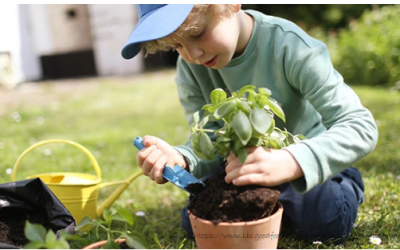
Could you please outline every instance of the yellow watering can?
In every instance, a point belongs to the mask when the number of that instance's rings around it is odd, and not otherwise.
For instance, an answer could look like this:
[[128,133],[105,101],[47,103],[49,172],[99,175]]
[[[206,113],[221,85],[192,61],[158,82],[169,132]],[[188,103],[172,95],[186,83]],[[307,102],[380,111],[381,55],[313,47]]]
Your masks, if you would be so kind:
[[[13,168],[12,177],[12,181],[16,181],[16,173],[21,160],[31,151],[39,146],[51,143],[62,143],[72,145],[82,150],[89,158],[98,176],[83,173],[61,172],[38,174],[26,177],[30,179],[39,177],[50,189],[69,211],[78,223],[87,215],[93,219],[100,217],[104,209],[112,204],[127,187],[132,181],[142,174],[142,170],[134,174],[125,180],[105,183],[101,183],[101,171],[97,162],[93,155],[83,146],[73,141],[60,139],[53,139],[39,142],[26,149],[19,157]],[[99,208],[97,210],[98,189],[116,184],[121,184]]]

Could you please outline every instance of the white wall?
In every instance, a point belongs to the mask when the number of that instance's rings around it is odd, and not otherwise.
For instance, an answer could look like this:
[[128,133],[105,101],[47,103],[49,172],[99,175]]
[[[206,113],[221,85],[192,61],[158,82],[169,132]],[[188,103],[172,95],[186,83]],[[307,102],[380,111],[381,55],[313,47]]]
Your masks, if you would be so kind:
[[134,28],[137,21],[137,14],[134,5],[122,4],[113,5],[103,4],[92,4],[88,6],[90,18],[93,46],[98,75],[127,75],[142,72],[144,67],[144,60],[142,54],[130,60],[123,59],[121,55],[122,48],[126,42]]
[[25,5],[9,4],[2,3],[0,10],[0,52],[10,52],[12,76],[6,76],[7,80],[4,81],[5,73],[0,71],[0,75],[3,74],[0,78],[3,78],[3,84],[7,87],[12,87],[20,82],[38,79],[40,77],[41,73],[37,57],[32,47],[31,38],[29,31],[29,21],[28,12]]

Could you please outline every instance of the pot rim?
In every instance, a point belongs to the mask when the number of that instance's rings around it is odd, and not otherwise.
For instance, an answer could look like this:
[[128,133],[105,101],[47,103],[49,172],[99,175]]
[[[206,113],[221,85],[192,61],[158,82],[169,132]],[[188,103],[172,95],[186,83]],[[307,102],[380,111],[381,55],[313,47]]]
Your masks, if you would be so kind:
[[[108,240],[100,240],[102,241],[95,242],[91,244],[84,247],[83,249],[96,249],[103,246],[104,245],[105,245]],[[117,243],[122,243],[126,241],[125,237],[117,240]]]
[[[239,226],[244,226],[244,225],[248,226],[260,224],[275,219],[275,218],[280,216],[283,212],[283,206],[278,200],[277,204],[279,207],[274,214],[271,215],[267,217],[253,221],[230,222],[221,222],[215,225],[216,226],[226,227]],[[214,223],[209,220],[203,219],[194,215],[189,209],[188,211],[189,217],[191,217],[196,220],[198,220],[202,223],[210,225],[214,225]]]

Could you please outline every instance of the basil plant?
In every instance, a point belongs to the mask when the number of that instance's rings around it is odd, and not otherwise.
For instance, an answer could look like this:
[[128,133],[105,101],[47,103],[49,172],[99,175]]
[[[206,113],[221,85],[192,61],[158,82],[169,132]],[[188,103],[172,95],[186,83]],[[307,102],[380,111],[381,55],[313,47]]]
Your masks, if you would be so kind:
[[[232,93],[232,96],[228,97],[225,91],[219,88],[212,91],[210,95],[211,100],[211,104],[206,104],[201,108],[205,111],[201,121],[199,111],[194,114],[194,123],[192,127],[191,139],[191,143],[195,153],[199,157],[203,159],[213,160],[216,154],[220,155],[226,159],[231,151],[238,157],[242,164],[246,162],[247,154],[246,147],[255,146],[261,146],[273,149],[280,149],[289,145],[297,143],[306,138],[302,135],[293,135],[286,130],[282,130],[275,127],[274,114],[286,122],[284,113],[278,102],[271,97],[272,93],[268,88],[259,88],[256,92],[256,87],[252,85],[246,85],[238,91]],[[217,130],[205,128],[205,125],[209,122],[220,121],[224,121],[224,126]],[[216,137],[215,141],[211,140],[209,133],[213,133]]]

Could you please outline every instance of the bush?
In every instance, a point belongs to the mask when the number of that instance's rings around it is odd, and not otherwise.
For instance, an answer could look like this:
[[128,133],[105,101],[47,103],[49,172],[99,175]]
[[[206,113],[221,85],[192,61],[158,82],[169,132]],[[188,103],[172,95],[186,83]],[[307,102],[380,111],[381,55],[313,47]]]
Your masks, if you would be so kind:
[[350,84],[363,85],[375,85],[394,86],[396,82],[400,81],[400,31],[399,27],[400,21],[400,6],[386,6],[382,8],[371,11],[366,11],[358,21],[351,22],[348,29],[340,31],[338,39],[337,54],[334,64],[336,69],[342,74],[346,82]]

